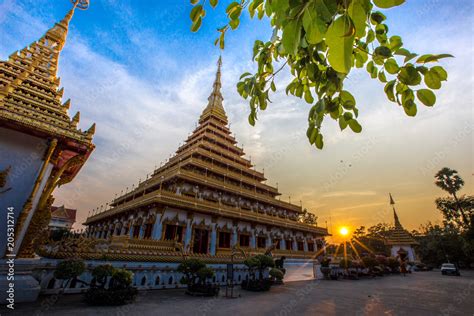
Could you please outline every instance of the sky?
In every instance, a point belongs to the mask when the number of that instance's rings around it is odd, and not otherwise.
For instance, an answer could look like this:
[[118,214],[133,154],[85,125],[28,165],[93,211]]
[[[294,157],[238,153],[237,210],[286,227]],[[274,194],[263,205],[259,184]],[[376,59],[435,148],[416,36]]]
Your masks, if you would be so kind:
[[[341,133],[336,122],[328,118],[324,124],[325,148],[321,151],[309,145],[306,135],[308,106],[304,101],[285,94],[284,89],[291,77],[288,72],[282,71],[276,81],[278,90],[271,98],[272,102],[266,111],[261,113],[255,127],[248,125],[249,104],[239,96],[235,87],[241,73],[256,70],[251,60],[253,43],[257,39],[268,40],[272,33],[267,21],[251,20],[246,14],[237,30],[226,35],[226,49],[221,53],[213,44],[217,35],[216,28],[225,24],[225,0],[215,10],[209,9],[199,33],[191,33],[189,14],[192,7],[187,0],[140,1],[92,0],[88,11],[77,10],[71,22],[67,42],[60,56],[59,75],[65,91],[63,99],[72,98],[70,115],[81,112],[80,128],[86,129],[95,121],[97,125],[94,141],[96,149],[74,181],[54,191],[55,204],[78,209],[76,228],[85,220],[89,211],[112,200],[117,193],[136,185],[171,155],[193,130],[210,94],[218,56],[222,53],[223,63],[222,75],[224,104],[231,123],[231,130],[258,170],[264,169],[268,184],[278,185],[283,199],[303,206],[317,215],[319,224],[332,232],[342,225],[352,228],[394,222],[387,193],[392,192],[401,222],[410,231],[430,222],[441,223],[441,216],[434,204],[435,198],[447,195],[434,185],[434,174],[444,166],[456,169],[466,182],[460,195],[473,193],[473,40],[473,3],[469,0],[444,1],[440,0],[412,1],[384,12],[388,19],[389,34],[402,36],[405,48],[418,53],[451,53],[455,58],[443,60],[441,64],[449,72],[448,80],[437,93],[437,104],[432,108],[419,106],[417,117],[407,117],[401,108],[386,99],[381,82],[372,79],[363,71],[351,71],[345,86],[356,98],[360,112],[359,121],[363,127],[362,134],[354,134],[348,129]],[[62,18],[71,6],[68,0],[0,0],[0,59],[5,60],[13,52],[40,38],[54,23]]]

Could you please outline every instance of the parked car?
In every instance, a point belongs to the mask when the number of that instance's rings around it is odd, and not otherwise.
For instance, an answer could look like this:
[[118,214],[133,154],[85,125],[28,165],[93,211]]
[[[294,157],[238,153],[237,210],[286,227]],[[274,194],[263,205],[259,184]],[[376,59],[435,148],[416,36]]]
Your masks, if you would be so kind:
[[443,263],[441,266],[441,271],[442,275],[453,275],[460,276],[460,274],[459,270],[456,265],[455,265],[451,263]]

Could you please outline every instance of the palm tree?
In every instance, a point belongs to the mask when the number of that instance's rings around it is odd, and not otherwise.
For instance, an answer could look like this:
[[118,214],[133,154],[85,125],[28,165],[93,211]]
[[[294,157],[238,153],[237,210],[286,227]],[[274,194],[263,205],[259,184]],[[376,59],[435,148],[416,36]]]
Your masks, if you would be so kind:
[[465,223],[468,223],[466,216],[460,206],[459,200],[456,194],[456,192],[460,190],[464,184],[464,180],[459,176],[456,170],[445,167],[436,173],[435,178],[436,179],[435,184],[443,190],[447,192],[452,195],[457,205],[458,209],[462,216]]

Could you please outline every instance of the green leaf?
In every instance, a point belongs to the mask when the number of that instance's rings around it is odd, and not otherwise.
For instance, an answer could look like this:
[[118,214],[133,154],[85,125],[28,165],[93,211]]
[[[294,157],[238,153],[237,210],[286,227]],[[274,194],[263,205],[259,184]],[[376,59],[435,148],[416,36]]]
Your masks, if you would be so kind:
[[374,3],[377,7],[386,9],[401,5],[402,4],[406,1],[404,0],[373,0]]
[[314,102],[314,98],[312,96],[310,91],[308,89],[306,92],[305,90],[304,97],[306,102],[310,104],[312,104]]
[[251,113],[248,118],[249,123],[251,126],[255,126],[255,117],[253,113]]
[[340,129],[341,129],[341,131],[345,129],[346,128],[348,124],[344,117],[345,116],[340,116],[338,121]]
[[195,23],[197,22],[198,18],[200,18],[202,14],[203,8],[203,6],[202,5],[198,5],[192,8],[190,15],[191,21],[193,21]]
[[240,19],[233,19],[235,20],[231,20],[229,23],[230,26],[232,30],[234,30],[238,27],[240,23]]
[[425,105],[428,106],[432,106],[434,105],[436,101],[436,97],[434,93],[431,90],[427,89],[419,89],[416,94],[417,94],[417,98]]
[[379,24],[383,22],[386,18],[386,16],[382,13],[378,11],[374,11],[376,12],[371,13],[370,19],[371,19],[372,24]]
[[321,19],[315,10],[315,5],[313,4],[306,8],[304,13],[302,23],[303,21],[303,27],[306,33],[305,37],[308,43],[312,44],[316,44],[322,41],[325,34],[327,30],[327,27],[325,21]]
[[431,88],[432,89],[439,89],[441,86],[441,80],[439,76],[437,71],[434,71],[431,69],[427,71],[424,76],[424,81],[427,87]]
[[419,57],[416,62],[419,63],[437,62],[438,60],[443,58],[454,57],[453,55],[449,54],[440,54],[436,55],[430,54],[426,54]]
[[[218,2],[218,0],[209,0],[210,5],[214,8],[217,6]],[[195,1],[197,0],[192,0]]]
[[194,5],[200,1],[198,0],[190,0],[191,4]]
[[360,124],[354,119],[352,119],[348,121],[349,126],[353,132],[358,133],[360,133],[362,130],[362,128]]
[[367,44],[368,44],[374,41],[375,37],[375,34],[373,30],[371,29],[370,29],[367,34],[366,40]]
[[365,8],[364,5],[365,0],[353,0],[350,4],[348,10],[350,16],[354,24],[355,30],[355,35],[357,38],[361,38],[365,36],[366,30],[366,25],[367,17],[368,13]]
[[437,73],[440,80],[442,81],[446,81],[447,79],[448,74],[447,73],[441,66],[435,66],[431,68],[431,71],[433,71]]
[[409,99],[403,105],[404,110],[407,115],[412,117],[416,116],[417,112],[417,108],[416,105],[413,100]]
[[[398,75],[398,79],[402,82],[407,85],[418,85],[421,81],[421,76],[413,65],[407,65],[403,67],[402,67]],[[426,74],[425,76],[425,81],[426,79]]]
[[367,64],[366,68],[367,72],[371,74],[371,78],[376,78],[378,73],[378,70],[376,66],[375,66],[373,61],[371,61]]
[[301,22],[298,18],[297,20],[292,20],[284,27],[282,36],[282,40],[283,46],[286,52],[291,55],[296,55],[299,43],[300,43],[301,31]]
[[381,70],[378,74],[378,79],[382,82],[384,83],[388,81],[387,80],[385,74],[383,70]]
[[198,31],[202,23],[202,19],[200,15],[199,18],[193,23],[191,27],[191,31],[194,32]]
[[395,74],[399,71],[399,67],[395,59],[394,58],[390,58],[386,60],[384,64],[385,70],[390,74]]
[[314,125],[313,125],[311,126],[310,127],[310,133],[309,140],[311,145],[315,143],[316,140],[318,135],[319,135],[319,133],[318,129],[314,127]]
[[390,81],[385,85],[384,90],[386,94],[388,99],[393,102],[395,102],[396,101],[394,93],[394,87],[396,80],[391,80],[393,81]]
[[352,94],[348,91],[344,90],[342,90],[339,95],[339,96],[342,101],[342,106],[346,109],[351,109],[356,105],[356,101]]
[[315,144],[318,149],[322,149],[324,144],[323,140],[323,136],[322,134],[318,133],[315,140]]
[[354,35],[346,35],[350,34],[353,27],[351,20],[348,16],[340,16],[330,25],[326,34],[326,43],[328,46],[328,60],[332,68],[341,73],[347,74],[350,70],[352,66],[352,52],[354,40]]
[[392,56],[391,50],[387,47],[383,46],[380,46],[376,48],[375,47],[374,54],[382,57],[383,58],[387,58]]
[[401,37],[395,35],[390,37],[390,48],[392,51],[396,51],[402,47],[403,43]]

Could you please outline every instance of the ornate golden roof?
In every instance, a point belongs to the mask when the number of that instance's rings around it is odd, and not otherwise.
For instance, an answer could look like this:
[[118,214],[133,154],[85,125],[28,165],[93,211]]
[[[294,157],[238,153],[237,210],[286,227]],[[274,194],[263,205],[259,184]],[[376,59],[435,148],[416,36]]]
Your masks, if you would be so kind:
[[42,36],[39,40],[24,48],[11,54],[8,60],[0,62],[0,125],[5,125],[9,127],[44,137],[52,136],[66,141],[70,140],[85,146],[90,149],[94,147],[91,142],[95,129],[95,123],[86,131],[82,131],[77,127],[80,116],[78,111],[71,120],[68,114],[71,102],[68,100],[62,104],[63,88],[59,89],[60,80],[57,76],[59,55],[66,42],[69,24],[76,6],[83,7],[83,1],[74,1],[74,6],[61,21],[57,23]]
[[395,210],[395,208],[393,208],[394,218],[394,229],[391,230],[387,233],[389,234],[385,242],[388,245],[415,245],[419,243],[411,236],[409,232],[404,229],[400,222],[397,214]]

